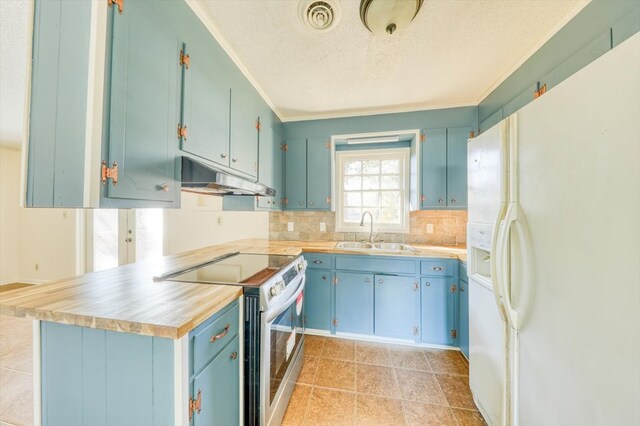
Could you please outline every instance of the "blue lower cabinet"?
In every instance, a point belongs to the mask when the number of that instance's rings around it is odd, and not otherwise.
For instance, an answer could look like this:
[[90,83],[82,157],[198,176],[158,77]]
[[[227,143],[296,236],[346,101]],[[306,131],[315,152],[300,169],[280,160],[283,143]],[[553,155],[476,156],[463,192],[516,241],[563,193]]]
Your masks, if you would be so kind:
[[323,330],[331,330],[331,291],[332,275],[331,271],[323,270],[319,269],[315,270],[310,269],[306,271],[306,282],[304,296],[304,311],[305,328]]
[[239,339],[237,335],[203,370],[194,377],[191,389],[191,397],[200,403],[200,411],[193,412],[191,425],[196,426],[209,426],[218,425],[222,426],[233,425],[239,425],[240,421],[239,410],[239,370],[240,366],[239,351]]
[[374,274],[342,272],[336,274],[335,313],[334,323],[336,332],[342,332],[364,334],[373,334],[374,330]]
[[420,305],[420,289],[419,284],[414,277],[407,277],[375,275],[375,336],[409,339],[416,339],[418,332]]
[[457,330],[458,345],[467,358],[469,358],[469,314],[468,309],[469,307],[468,302],[469,295],[468,282],[461,280],[459,283],[459,312]]
[[422,301],[421,306],[422,310],[421,315],[421,329],[422,341],[425,343],[448,345],[453,345],[456,335],[455,326],[455,299],[456,291],[452,292],[453,278],[431,277],[423,277],[421,280],[422,291],[421,296]]

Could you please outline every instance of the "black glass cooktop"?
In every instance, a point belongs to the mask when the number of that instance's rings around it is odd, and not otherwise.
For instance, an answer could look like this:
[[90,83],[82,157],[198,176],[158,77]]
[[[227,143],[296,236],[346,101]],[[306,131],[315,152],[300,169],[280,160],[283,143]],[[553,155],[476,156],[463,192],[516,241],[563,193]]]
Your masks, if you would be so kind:
[[184,272],[164,278],[166,280],[173,281],[212,284],[221,284],[240,285],[250,287],[259,287],[275,274],[294,260],[297,256],[283,255],[253,254],[242,254],[233,255],[198,266]]

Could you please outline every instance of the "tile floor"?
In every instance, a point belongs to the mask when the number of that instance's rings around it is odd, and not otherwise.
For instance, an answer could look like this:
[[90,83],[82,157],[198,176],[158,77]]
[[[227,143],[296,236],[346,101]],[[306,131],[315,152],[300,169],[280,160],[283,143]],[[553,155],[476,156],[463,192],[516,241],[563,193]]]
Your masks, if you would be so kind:
[[0,426],[11,425],[22,426],[33,425],[33,400],[32,325],[32,320],[5,316],[0,316]]
[[468,384],[468,364],[458,351],[427,349],[307,335],[305,339],[305,362],[283,421],[283,425],[433,425],[472,426],[485,424],[473,401]]

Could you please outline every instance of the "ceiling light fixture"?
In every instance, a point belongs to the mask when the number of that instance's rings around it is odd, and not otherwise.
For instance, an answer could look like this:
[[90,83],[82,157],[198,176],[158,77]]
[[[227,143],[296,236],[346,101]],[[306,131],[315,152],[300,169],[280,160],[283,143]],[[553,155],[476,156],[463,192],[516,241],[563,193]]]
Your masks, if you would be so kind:
[[360,16],[365,27],[375,34],[386,34],[393,35],[397,30],[401,30],[409,25],[418,13],[423,3],[423,0],[361,0],[360,7]]

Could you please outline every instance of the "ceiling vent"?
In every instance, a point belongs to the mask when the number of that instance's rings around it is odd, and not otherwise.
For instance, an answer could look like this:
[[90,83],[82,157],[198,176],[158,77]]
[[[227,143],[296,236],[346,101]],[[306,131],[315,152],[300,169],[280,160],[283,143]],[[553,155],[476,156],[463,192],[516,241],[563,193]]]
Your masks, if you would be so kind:
[[340,16],[339,4],[334,0],[303,0],[300,5],[300,16],[305,25],[311,29],[317,31],[328,31],[334,28],[338,23]]

